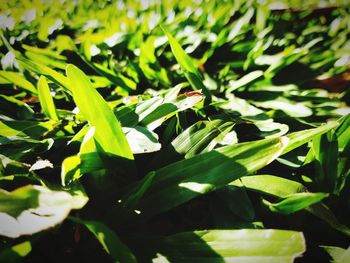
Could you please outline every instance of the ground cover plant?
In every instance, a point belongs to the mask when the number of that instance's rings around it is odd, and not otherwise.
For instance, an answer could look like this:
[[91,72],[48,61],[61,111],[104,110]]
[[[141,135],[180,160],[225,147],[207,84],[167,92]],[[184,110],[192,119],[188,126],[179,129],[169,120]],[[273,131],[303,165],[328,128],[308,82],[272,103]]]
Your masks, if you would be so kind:
[[350,60],[350,8],[346,1],[311,1],[306,4],[300,1],[139,1],[11,1],[0,3],[0,51],[1,55],[0,90],[0,262],[338,262],[350,262],[349,238],[350,234],[350,110],[349,106]]

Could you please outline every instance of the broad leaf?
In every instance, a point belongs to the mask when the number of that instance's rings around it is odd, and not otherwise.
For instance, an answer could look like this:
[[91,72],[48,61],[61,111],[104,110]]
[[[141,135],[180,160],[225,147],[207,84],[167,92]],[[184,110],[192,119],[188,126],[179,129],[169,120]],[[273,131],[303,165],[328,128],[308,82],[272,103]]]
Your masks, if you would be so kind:
[[287,136],[290,139],[288,143],[288,146],[284,149],[283,154],[284,154],[306,143],[314,138],[327,132],[332,129],[336,128],[339,124],[338,122],[332,122],[313,129],[304,130],[292,133]]
[[73,196],[67,192],[59,191],[54,191],[38,186],[33,186],[29,185],[18,189],[17,189],[12,192],[8,192],[4,190],[0,190],[0,235],[15,238],[24,235],[29,235],[51,228],[60,223],[67,217],[71,209],[80,209],[85,203],[76,202]]

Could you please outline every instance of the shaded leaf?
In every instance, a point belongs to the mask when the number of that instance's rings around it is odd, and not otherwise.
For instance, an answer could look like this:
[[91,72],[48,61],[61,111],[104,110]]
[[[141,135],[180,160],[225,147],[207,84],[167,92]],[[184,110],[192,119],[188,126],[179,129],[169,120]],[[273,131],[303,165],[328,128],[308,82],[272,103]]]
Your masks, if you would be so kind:
[[3,262],[17,262],[23,259],[23,257],[24,257],[30,253],[32,249],[31,243],[29,241],[25,241],[25,242],[20,243],[11,247],[4,249],[1,251],[0,252],[0,261]]
[[127,262],[125,263],[137,262],[135,257],[132,253],[127,246],[125,246],[116,234],[109,227],[102,223],[93,221],[89,221],[81,220],[76,218],[70,217],[73,222],[84,225],[96,238],[102,246],[105,251],[113,258],[114,262]]

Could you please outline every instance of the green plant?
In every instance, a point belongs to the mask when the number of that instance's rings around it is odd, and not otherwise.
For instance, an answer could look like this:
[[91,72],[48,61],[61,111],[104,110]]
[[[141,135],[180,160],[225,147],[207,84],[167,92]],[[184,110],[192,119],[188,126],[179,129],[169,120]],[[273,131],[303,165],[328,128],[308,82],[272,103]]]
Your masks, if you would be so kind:
[[310,2],[308,9],[301,9],[299,1],[279,1],[278,11],[274,0],[261,3],[253,1],[203,1],[199,6],[197,1],[163,1],[159,2],[115,1],[91,1],[54,1],[47,3],[24,1],[7,1],[1,9],[0,134],[0,229],[1,241],[0,262],[61,262],[65,261],[142,262],[294,262],[327,261],[346,262],[349,257],[350,218],[346,212],[350,207],[349,177],[350,165],[349,65],[349,8],[340,0],[334,6],[318,9],[316,1]]

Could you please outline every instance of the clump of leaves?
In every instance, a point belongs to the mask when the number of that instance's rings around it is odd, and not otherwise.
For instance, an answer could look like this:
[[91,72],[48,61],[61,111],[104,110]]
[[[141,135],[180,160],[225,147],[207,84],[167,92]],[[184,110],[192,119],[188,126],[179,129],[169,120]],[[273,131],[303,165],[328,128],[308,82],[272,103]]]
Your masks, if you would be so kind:
[[56,262],[69,261],[138,262],[311,262],[348,262],[350,229],[349,206],[350,143],[349,72],[349,8],[343,1],[334,1],[327,7],[317,7],[318,1],[311,1],[307,9],[296,1],[241,2],[207,1],[198,5],[197,1],[136,2],[132,1],[59,1],[44,3],[21,1],[7,1],[1,9],[0,20],[1,33],[0,108],[0,208],[1,262]]

